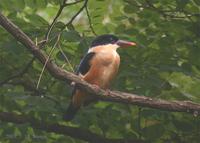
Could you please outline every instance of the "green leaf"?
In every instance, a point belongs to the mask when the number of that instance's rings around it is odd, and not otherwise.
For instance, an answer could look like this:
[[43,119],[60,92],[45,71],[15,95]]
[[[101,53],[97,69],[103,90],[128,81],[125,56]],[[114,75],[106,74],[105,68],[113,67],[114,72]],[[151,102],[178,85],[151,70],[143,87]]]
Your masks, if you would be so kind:
[[176,0],[177,5],[177,9],[180,10],[184,9],[187,4],[189,1],[190,0]]
[[74,31],[65,31],[62,33],[62,37],[64,41],[65,40],[68,42],[79,42],[81,38],[78,32]]
[[31,15],[27,15],[26,18],[29,19],[31,24],[36,27],[42,27],[40,28],[44,27],[47,27],[48,25],[48,23],[45,19],[38,15],[33,14]]
[[198,0],[194,0],[194,2],[198,5],[200,5],[200,1]]
[[193,127],[192,123],[182,120],[174,120],[173,123],[176,128],[184,132],[192,132],[194,129],[194,125]]
[[150,140],[155,140],[159,138],[163,135],[165,130],[162,124],[154,124],[156,125],[149,126],[142,129],[143,136]]

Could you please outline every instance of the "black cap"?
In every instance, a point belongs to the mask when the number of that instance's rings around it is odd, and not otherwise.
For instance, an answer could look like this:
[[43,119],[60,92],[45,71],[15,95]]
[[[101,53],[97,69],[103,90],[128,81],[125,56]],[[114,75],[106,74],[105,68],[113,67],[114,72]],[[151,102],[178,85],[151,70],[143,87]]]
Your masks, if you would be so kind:
[[101,45],[112,44],[116,43],[119,39],[119,38],[111,34],[103,34],[105,35],[101,35],[95,38],[92,42],[90,47],[100,46]]

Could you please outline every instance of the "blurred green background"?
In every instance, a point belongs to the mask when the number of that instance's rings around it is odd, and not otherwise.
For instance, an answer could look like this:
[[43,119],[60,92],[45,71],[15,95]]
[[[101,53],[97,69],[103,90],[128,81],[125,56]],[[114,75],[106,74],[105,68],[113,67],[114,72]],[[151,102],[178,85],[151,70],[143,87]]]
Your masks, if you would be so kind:
[[[189,100],[200,104],[200,4],[200,0],[89,0],[87,4],[87,12],[83,1],[64,7],[54,26],[49,34],[49,40],[45,45],[42,50],[48,54],[54,46],[51,57],[58,65],[69,71],[73,72],[76,68],[84,54],[87,50],[92,39],[97,35],[108,33],[114,34],[124,39],[136,42],[138,46],[119,50],[121,57],[121,63],[119,73],[117,77],[113,83],[112,90],[118,90],[156,98],[160,98],[168,100]],[[36,60],[31,61],[33,55],[28,51],[6,31],[0,26],[0,111],[12,112],[26,114],[42,120],[57,123],[88,129],[95,133],[111,138],[128,138],[143,139],[149,142],[160,143],[200,143],[200,117],[185,113],[177,113],[114,103],[100,102],[81,109],[72,122],[66,122],[62,120],[63,109],[66,109],[69,103],[71,90],[70,86],[64,82],[56,80],[45,69],[38,91],[36,85],[43,66]],[[0,0],[0,11],[19,27],[38,44],[44,37],[47,32],[50,25],[64,0]],[[78,143],[84,143],[84,141],[79,140],[65,136],[33,129],[27,124],[17,125],[12,123],[0,122],[0,142],[5,143],[19,142],[23,143],[32,142],[50,143],[58,142],[63,143],[67,142]],[[75,17],[73,16],[83,7],[81,13]],[[74,1],[68,0],[67,3],[73,3]]]

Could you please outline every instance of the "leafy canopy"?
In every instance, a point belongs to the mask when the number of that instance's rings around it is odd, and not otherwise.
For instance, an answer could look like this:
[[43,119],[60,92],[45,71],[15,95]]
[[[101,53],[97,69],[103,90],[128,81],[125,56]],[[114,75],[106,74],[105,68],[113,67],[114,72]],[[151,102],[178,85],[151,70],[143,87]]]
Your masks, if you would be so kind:
[[[85,9],[74,19],[72,23],[68,23],[82,6],[84,2],[71,5],[65,7],[49,34],[49,40],[43,48],[44,52],[49,53],[53,47],[55,47],[51,56],[54,61],[68,71],[73,71],[76,67],[86,51],[90,42],[94,36],[94,31],[98,34],[113,33],[124,39],[134,41],[138,44],[138,48],[129,48],[125,50],[120,50],[121,60],[120,70],[118,76],[113,84],[112,89],[169,100],[190,100],[196,102],[200,102],[200,38],[200,4],[199,0],[132,0],[90,0],[87,5],[89,17]],[[8,33],[0,27],[0,81],[5,81],[0,87],[0,111],[24,113],[39,119],[75,126],[87,129],[110,138],[138,138],[158,143],[165,142],[191,142],[196,143],[200,142],[200,122],[199,117],[189,115],[182,113],[173,113],[133,106],[101,102],[88,106],[80,111],[72,122],[66,123],[62,118],[63,109],[67,109],[71,96],[71,91],[70,86],[63,82],[54,79],[49,73],[45,71],[42,77],[38,91],[36,85],[43,66],[35,59],[24,73],[10,80],[6,80],[11,76],[20,73],[26,66],[33,57],[27,50]],[[17,25],[37,43],[43,39],[56,14],[63,2],[62,0],[0,0],[0,8],[3,13]],[[0,135],[0,142],[64,142],[84,142],[66,136],[34,130],[27,124],[17,125],[10,123],[1,122]],[[61,32],[60,36],[57,35]]]

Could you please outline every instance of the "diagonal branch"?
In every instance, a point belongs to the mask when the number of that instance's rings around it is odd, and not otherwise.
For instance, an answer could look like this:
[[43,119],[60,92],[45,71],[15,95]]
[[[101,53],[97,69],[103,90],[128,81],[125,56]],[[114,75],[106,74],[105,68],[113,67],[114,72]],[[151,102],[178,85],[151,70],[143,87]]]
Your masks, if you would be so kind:
[[[163,18],[178,19],[188,19],[192,22],[193,22],[192,17],[198,17],[196,18],[200,17],[200,14],[198,13],[191,13],[184,11],[177,11],[177,9],[166,10],[162,9],[156,8],[152,2],[153,1],[147,0],[145,0],[145,3],[142,3],[136,0],[133,1],[136,3],[132,5],[132,6],[140,8],[149,9],[154,11],[160,14]],[[125,2],[131,3],[133,0],[125,0]],[[179,12],[179,14],[182,13],[182,15],[178,15]]]
[[64,6],[67,6],[74,5],[83,1],[85,0],[77,0],[77,1],[69,3],[65,3]]
[[40,89],[37,89],[33,83],[29,80],[27,81],[26,79],[26,81],[19,79],[20,80],[16,80],[8,83],[8,84],[15,85],[19,85],[23,86],[23,88],[27,91],[31,92],[31,94],[29,95],[34,96],[38,96],[43,97],[55,103],[56,105],[60,110],[61,111],[63,111],[63,109],[59,101],[51,96],[46,95],[46,90],[38,88]]
[[63,0],[63,3],[61,4],[59,9],[54,19],[53,20],[53,21],[49,27],[47,32],[45,36],[45,40],[48,41],[49,37],[50,34],[53,28],[53,27],[57,21],[58,18],[61,14],[65,6],[66,2],[66,0]]
[[83,5],[77,12],[65,25],[62,29],[62,30],[66,28],[65,27],[72,24],[72,23],[75,19],[84,9],[87,5],[88,1],[89,0],[85,0]]
[[87,4],[85,7],[86,13],[88,18],[89,26],[92,32],[96,37],[97,35],[92,25],[91,18],[89,12]]
[[42,47],[49,41],[49,37],[52,31],[52,30],[56,23],[63,10],[65,7],[77,4],[83,1],[84,0],[80,0],[73,2],[69,3],[65,3],[67,2],[67,0],[63,0],[62,4],[60,5],[59,9],[56,14],[52,22],[48,28],[46,35],[45,33],[45,38],[37,44],[41,45],[40,46],[40,48],[44,48]]
[[91,143],[144,143],[144,141],[140,140],[135,140],[113,139],[105,138],[92,132],[88,130],[80,129],[82,128],[66,126],[54,123],[50,123],[35,119],[35,118],[25,115],[19,115],[14,113],[4,112],[0,112],[0,120],[6,122],[11,122],[17,124],[22,124],[29,123],[32,128],[42,130],[47,132],[51,132],[55,133],[69,136],[74,138],[79,139],[90,142]]
[[6,79],[2,81],[0,81],[0,86],[4,84],[5,84],[11,80],[22,76],[26,73],[27,73],[28,70],[34,61],[35,59],[35,57],[33,57],[28,63],[25,67],[25,68],[18,72],[13,75],[12,75]]
[[[66,71],[59,67],[54,63],[50,60],[49,60],[46,67],[48,71],[49,71],[51,75],[60,80],[66,81],[69,85],[72,81],[75,82],[81,88],[92,94],[97,96],[102,100],[122,103],[136,105],[158,109],[160,109],[170,111],[182,112],[191,113],[196,115],[196,114],[200,113],[200,104],[195,103],[188,101],[166,101],[166,100],[150,98],[151,97],[140,96],[133,94],[121,92],[114,91],[106,92],[107,91],[101,89],[97,90],[94,86],[84,81],[79,77],[71,73]],[[0,24],[30,51],[42,64],[45,64],[47,57],[34,43],[29,37],[8,19],[0,13]]]

